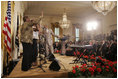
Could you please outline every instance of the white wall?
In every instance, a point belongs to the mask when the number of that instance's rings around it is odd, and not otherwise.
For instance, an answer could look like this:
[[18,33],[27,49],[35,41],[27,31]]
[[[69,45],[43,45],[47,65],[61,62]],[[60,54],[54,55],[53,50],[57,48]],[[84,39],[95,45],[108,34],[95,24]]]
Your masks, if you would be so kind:
[[107,15],[103,17],[103,22],[104,20],[103,25],[104,23],[104,30],[105,28],[104,33],[110,33],[111,30],[113,30],[117,29],[117,24],[116,26],[117,22],[117,8],[118,7],[114,8],[114,10]]
[[106,34],[109,33],[109,35],[111,31],[117,29],[117,7],[114,8],[114,9],[105,16],[101,13],[96,12],[96,13],[89,15],[88,16],[83,18],[82,21],[82,22],[84,29],[85,33],[84,31],[84,35],[86,38],[87,34],[91,34],[92,31],[87,31],[86,26],[87,22],[95,21],[98,22],[98,27],[96,31],[95,29],[94,33],[93,31],[94,35],[102,34]]

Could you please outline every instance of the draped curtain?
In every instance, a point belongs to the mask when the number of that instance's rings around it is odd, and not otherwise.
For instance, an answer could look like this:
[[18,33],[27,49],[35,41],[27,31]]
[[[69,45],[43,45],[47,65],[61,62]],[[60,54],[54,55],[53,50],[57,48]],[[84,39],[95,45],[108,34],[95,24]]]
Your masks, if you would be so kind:
[[[54,32],[55,32],[55,28],[59,28],[59,36],[62,37],[63,33],[63,31],[58,22],[54,22],[56,23],[51,23],[51,28],[53,31]],[[55,40],[53,35],[53,37],[53,43]]]

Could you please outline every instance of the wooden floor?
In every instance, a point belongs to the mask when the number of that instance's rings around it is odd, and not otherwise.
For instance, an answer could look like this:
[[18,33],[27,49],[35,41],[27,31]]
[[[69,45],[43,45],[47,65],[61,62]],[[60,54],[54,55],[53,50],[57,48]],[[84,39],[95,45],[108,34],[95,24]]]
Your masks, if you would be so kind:
[[[67,78],[68,76],[68,72],[72,70],[72,66],[75,66],[75,64],[68,64],[71,63],[74,58],[75,60],[75,57],[71,56],[64,56],[57,54],[55,54],[56,58],[61,62],[59,63],[64,64],[62,65],[61,64],[61,68],[59,71],[53,71],[49,70],[49,66],[51,62],[48,61],[48,64],[43,65],[48,67],[43,67],[46,72],[44,72],[39,68],[36,67],[31,69],[27,71],[21,71],[21,67],[22,59],[20,60],[14,69],[8,77],[9,78]],[[64,69],[63,65],[66,67]],[[81,63],[77,64],[80,65],[80,64]]]

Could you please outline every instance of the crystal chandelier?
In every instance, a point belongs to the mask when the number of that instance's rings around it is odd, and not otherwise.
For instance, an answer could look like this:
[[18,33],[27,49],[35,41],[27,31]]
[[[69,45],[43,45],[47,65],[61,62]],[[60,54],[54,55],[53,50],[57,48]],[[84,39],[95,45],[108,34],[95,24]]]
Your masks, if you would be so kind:
[[59,21],[59,23],[62,29],[64,29],[69,28],[70,22],[71,21],[67,20],[67,16],[65,11],[64,9],[63,18],[63,19]]
[[114,1],[92,1],[92,5],[94,9],[96,9],[99,13],[100,11],[103,15],[107,15],[108,12],[112,11],[115,6],[116,6],[116,2]]

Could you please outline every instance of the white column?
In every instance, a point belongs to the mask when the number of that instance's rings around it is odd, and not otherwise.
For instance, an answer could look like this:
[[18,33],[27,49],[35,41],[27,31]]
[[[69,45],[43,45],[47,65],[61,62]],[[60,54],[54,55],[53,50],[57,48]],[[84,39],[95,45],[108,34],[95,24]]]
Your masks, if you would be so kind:
[[13,30],[14,34],[14,38],[12,39],[14,39],[13,43],[14,41],[13,45],[14,43],[14,48],[12,56],[14,57],[12,57],[14,61],[15,59],[19,58],[17,56],[17,48],[15,42],[16,35],[17,29],[17,14],[18,16],[17,9],[18,6],[16,2],[14,8],[14,12],[13,23],[14,21],[13,25],[14,29],[13,27],[14,32]]

